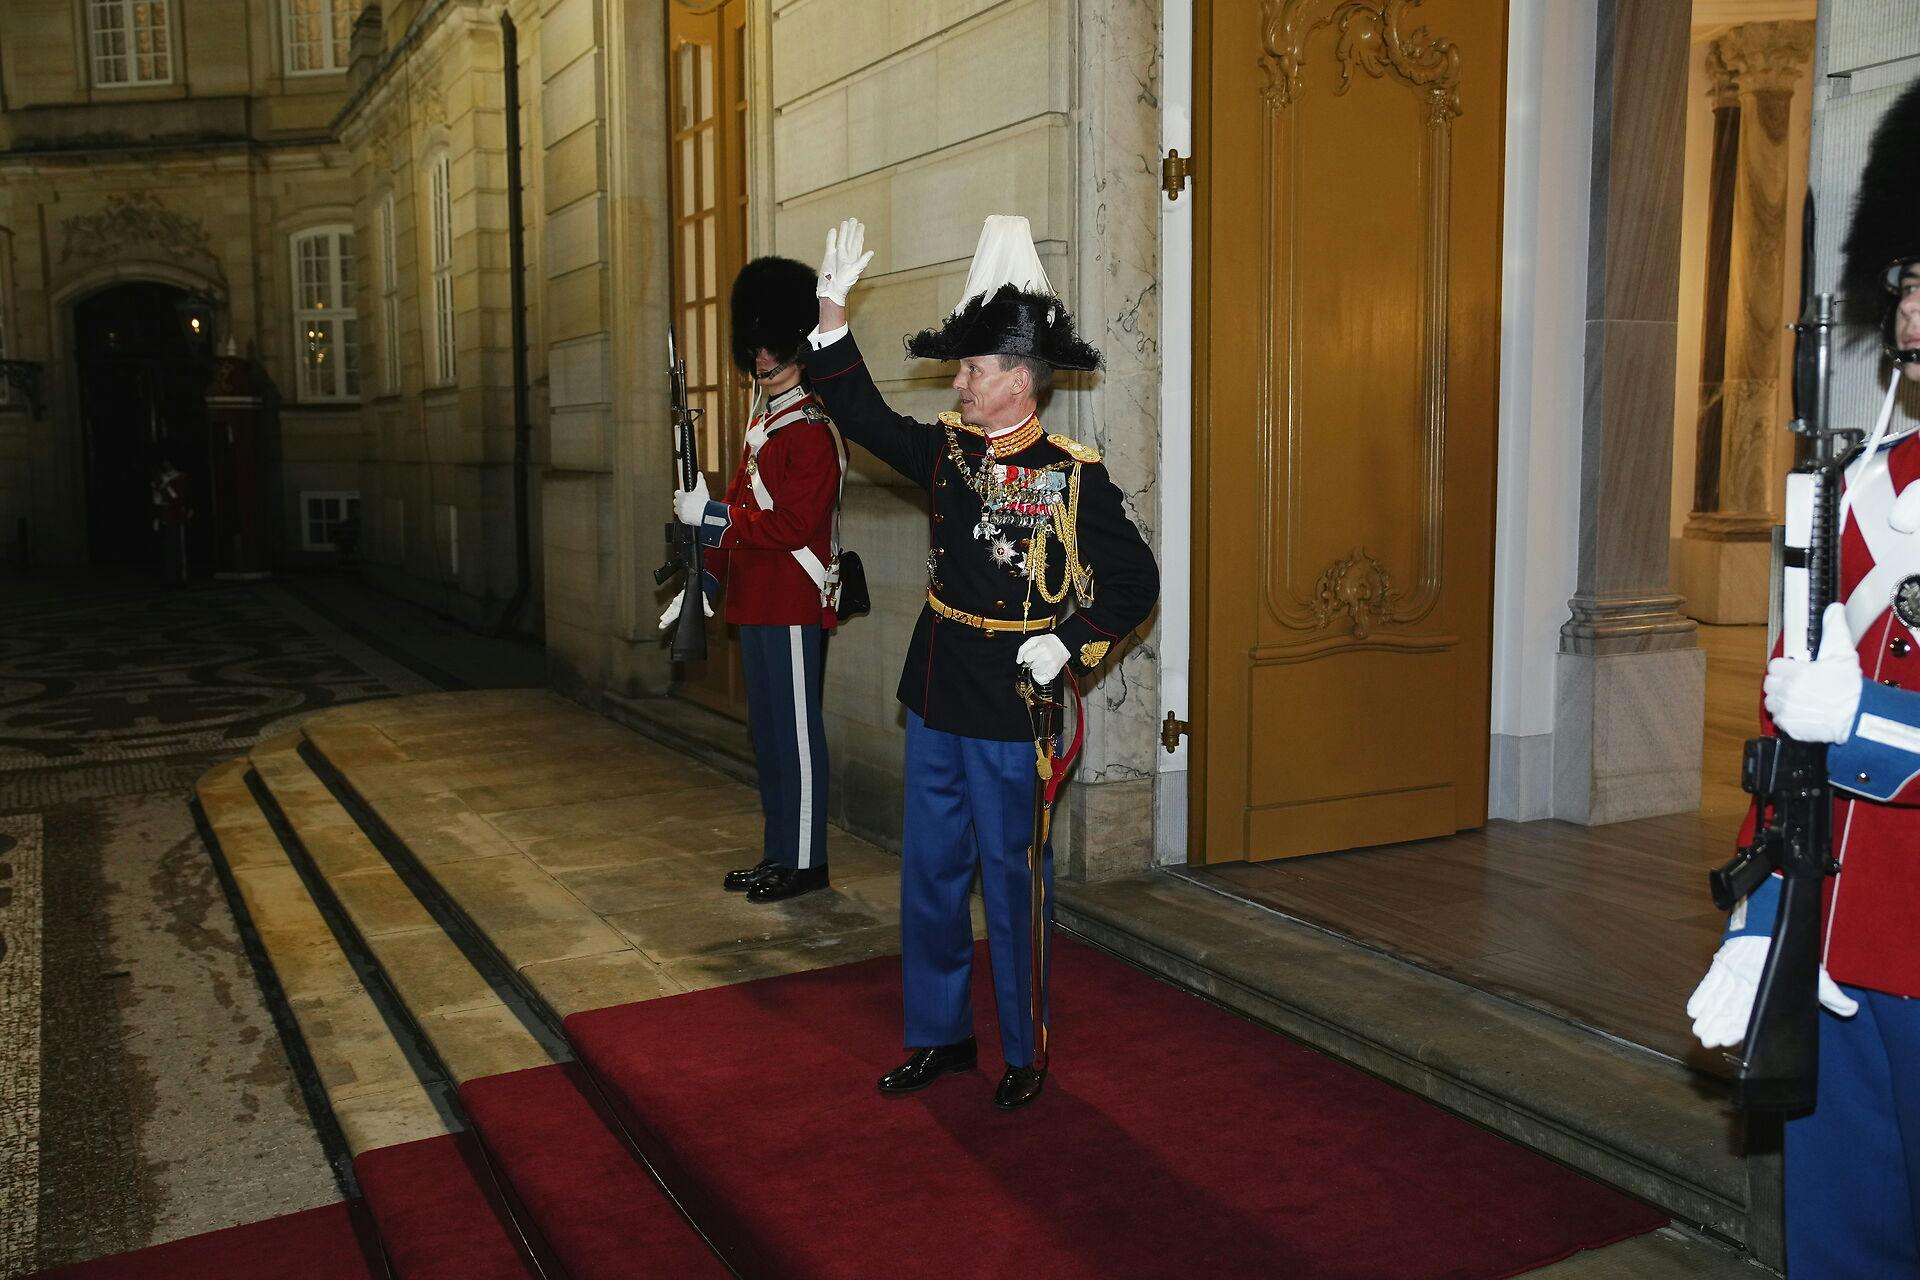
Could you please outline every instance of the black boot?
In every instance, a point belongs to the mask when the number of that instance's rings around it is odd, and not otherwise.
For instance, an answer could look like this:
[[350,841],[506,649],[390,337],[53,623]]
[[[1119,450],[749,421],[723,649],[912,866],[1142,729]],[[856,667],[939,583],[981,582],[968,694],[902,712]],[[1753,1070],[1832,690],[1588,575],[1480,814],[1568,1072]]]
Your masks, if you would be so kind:
[[1045,1076],[1045,1069],[1028,1066],[1009,1066],[994,1094],[993,1102],[996,1107],[1007,1110],[1018,1108],[1034,1100],[1041,1092]]
[[753,867],[731,870],[723,877],[723,889],[733,892],[745,892],[758,882],[771,870],[781,865],[773,861],[764,859]]
[[829,887],[827,867],[820,866],[802,869],[777,864],[749,886],[746,897],[750,903],[762,903],[779,901]]
[[883,1076],[878,1083],[879,1090],[886,1095],[901,1095],[927,1087],[942,1075],[974,1069],[978,1060],[975,1039],[970,1036],[959,1042],[915,1050],[904,1064]]

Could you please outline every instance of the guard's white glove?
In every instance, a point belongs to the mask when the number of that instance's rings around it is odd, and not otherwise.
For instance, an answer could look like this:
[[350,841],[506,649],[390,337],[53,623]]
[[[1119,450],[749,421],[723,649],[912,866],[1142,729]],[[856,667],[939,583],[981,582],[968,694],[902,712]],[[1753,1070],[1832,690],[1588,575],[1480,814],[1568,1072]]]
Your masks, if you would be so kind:
[[696,478],[692,491],[676,489],[674,496],[674,509],[679,522],[696,528],[700,528],[710,497],[705,477],[703,473]]
[[1820,650],[1814,661],[1783,657],[1771,660],[1763,686],[1765,706],[1780,730],[1803,742],[1844,743],[1850,734],[1861,697],[1862,675],[1854,640],[1847,623],[1843,604],[1833,603],[1824,612]]
[[[672,598],[661,615],[659,621],[659,629],[665,631],[675,623],[680,615],[683,605],[685,592],[684,588]],[[711,601],[703,592],[702,601],[705,615],[710,618],[714,616],[714,609]]]
[[[1686,1012],[1693,1021],[1693,1034],[1708,1050],[1741,1043],[1746,1033],[1756,995],[1771,944],[1769,936],[1747,935],[1728,938],[1716,953],[1706,974],[1687,1002]],[[1829,1011],[1841,1017],[1853,1017],[1858,1011],[1857,1002],[1845,995],[1822,966],[1819,975],[1819,1001]]]
[[1017,662],[1028,669],[1037,683],[1042,685],[1049,684],[1057,677],[1068,661],[1069,655],[1066,646],[1053,634],[1042,634],[1026,640],[1017,652]]
[[825,252],[818,273],[816,294],[844,307],[850,289],[874,255],[873,251],[864,251],[864,225],[856,219],[848,218],[837,227],[828,229]]

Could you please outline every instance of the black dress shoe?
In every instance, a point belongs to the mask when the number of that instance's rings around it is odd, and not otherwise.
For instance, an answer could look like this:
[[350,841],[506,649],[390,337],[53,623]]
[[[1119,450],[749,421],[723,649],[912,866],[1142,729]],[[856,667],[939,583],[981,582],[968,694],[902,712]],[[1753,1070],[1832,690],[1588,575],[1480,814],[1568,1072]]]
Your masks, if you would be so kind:
[[1045,1070],[1027,1066],[1021,1067],[1009,1066],[994,1094],[993,1103],[998,1108],[1009,1110],[1023,1106],[1037,1098],[1041,1092],[1045,1077]]
[[941,1075],[973,1069],[978,1064],[975,1039],[970,1036],[959,1042],[915,1050],[904,1064],[880,1078],[877,1086],[883,1094],[898,1095],[913,1092],[930,1085]]
[[828,869],[823,866],[802,869],[783,865],[775,865],[747,888],[747,901],[754,903],[773,902],[828,888]]
[[771,860],[763,860],[753,867],[731,870],[723,877],[723,888],[728,891],[737,892],[745,892],[760,880],[771,870],[781,865]]

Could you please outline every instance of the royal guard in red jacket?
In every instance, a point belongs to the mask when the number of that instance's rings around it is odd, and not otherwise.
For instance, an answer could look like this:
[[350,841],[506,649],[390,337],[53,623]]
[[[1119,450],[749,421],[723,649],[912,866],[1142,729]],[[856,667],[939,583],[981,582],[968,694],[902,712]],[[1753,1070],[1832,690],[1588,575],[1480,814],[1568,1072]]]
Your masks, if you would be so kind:
[[[1830,745],[1826,765],[1836,795],[1833,818],[1835,873],[1826,881],[1822,920],[1817,1100],[1812,1112],[1787,1120],[1785,1148],[1786,1242],[1789,1280],[1920,1276],[1920,652],[1920,427],[1888,400],[1888,440],[1848,466],[1837,600],[1824,615],[1820,651],[1814,659],[1777,656],[1768,664],[1763,730]],[[1875,134],[1849,234],[1843,298],[1856,306],[1892,290],[1884,331],[1885,351],[1905,381],[1920,383],[1920,255],[1920,87],[1895,102]],[[1776,876],[1737,905],[1712,966],[1687,1006],[1697,1037],[1710,1049],[1743,1039],[1771,942],[1781,883]]]
[[[826,832],[828,761],[822,710],[825,636],[836,625],[838,511],[846,457],[836,429],[805,383],[796,355],[815,322],[815,275],[809,267],[788,259],[764,256],[744,266],[732,291],[733,359],[756,383],[755,405],[739,464],[722,500],[710,499],[704,479],[674,497],[678,519],[698,530],[705,552],[709,614],[712,595],[724,587],[726,621],[738,627],[765,825],[762,860],[756,865],[727,873],[723,886],[761,904],[828,887]],[[660,620],[664,629],[678,616],[679,597]]]

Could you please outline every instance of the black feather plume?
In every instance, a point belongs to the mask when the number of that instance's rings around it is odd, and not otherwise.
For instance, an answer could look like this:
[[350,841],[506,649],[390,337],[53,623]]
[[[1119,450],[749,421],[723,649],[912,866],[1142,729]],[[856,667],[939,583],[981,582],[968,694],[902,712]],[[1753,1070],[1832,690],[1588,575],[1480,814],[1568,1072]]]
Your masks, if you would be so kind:
[[1101,353],[1078,336],[1072,316],[1056,296],[1021,290],[1009,282],[991,295],[978,295],[937,328],[928,328],[906,339],[907,353],[917,358],[951,361],[982,355],[1008,355],[1035,358],[1057,369],[1092,370],[1101,367]]

